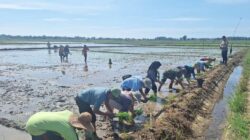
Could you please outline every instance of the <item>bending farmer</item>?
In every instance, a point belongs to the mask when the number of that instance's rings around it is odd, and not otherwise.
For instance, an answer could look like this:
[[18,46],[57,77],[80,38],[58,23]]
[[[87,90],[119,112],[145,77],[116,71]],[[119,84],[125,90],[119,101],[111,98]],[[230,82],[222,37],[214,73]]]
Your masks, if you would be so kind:
[[[95,129],[94,135],[95,134],[97,137],[96,132],[96,126],[95,124],[96,120],[96,116],[95,114],[106,116],[110,117],[110,118],[114,117],[115,114],[113,113],[111,108],[109,104],[110,99],[113,98],[117,98],[120,96],[121,92],[119,89],[110,89],[106,88],[96,87],[97,88],[92,88],[81,91],[83,92],[78,93],[76,97],[75,98],[76,103],[79,109],[79,111],[80,113],[85,112],[89,112],[92,116],[92,123]],[[104,112],[100,110],[102,103],[104,103],[107,109],[107,112]],[[93,110],[92,109],[90,106],[90,105],[94,105]]]
[[30,117],[26,124],[26,129],[28,133],[32,135],[32,140],[78,140],[78,135],[77,137],[76,129],[81,130],[92,132],[94,131],[94,128],[92,124],[91,125],[92,118],[91,114],[87,112],[81,113],[80,116],[76,116],[71,112],[67,110],[63,111],[57,112],[39,112],[35,114]]
[[[155,82],[159,82],[160,84],[159,78],[159,74],[158,69],[160,68],[161,64],[159,61],[154,61],[149,67],[147,72],[147,76],[146,77],[150,79],[152,83],[152,87],[151,89],[154,91],[155,97],[157,93],[157,87]],[[150,88],[147,88],[146,87],[145,94],[148,94],[150,90]]]
[[184,87],[182,83],[183,77],[182,79],[183,71],[177,68],[175,68],[173,69],[168,70],[163,73],[163,77],[162,77],[160,85],[158,89],[158,91],[160,91],[162,86],[166,81],[168,79],[172,80],[171,81],[169,85],[169,89],[171,89],[175,80],[176,80],[176,84],[180,84],[183,89]]
[[[126,79],[122,82],[121,87],[124,90],[129,91],[133,91],[134,94],[137,91],[139,91],[142,96],[143,96],[145,102],[146,101],[148,100],[145,93],[144,93],[143,89],[144,87],[146,91],[146,87],[147,89],[151,89],[152,87],[152,81],[148,78],[146,78],[143,80],[138,77],[134,76],[131,77]],[[139,101],[142,99],[136,99]],[[136,97],[138,97],[137,95]]]

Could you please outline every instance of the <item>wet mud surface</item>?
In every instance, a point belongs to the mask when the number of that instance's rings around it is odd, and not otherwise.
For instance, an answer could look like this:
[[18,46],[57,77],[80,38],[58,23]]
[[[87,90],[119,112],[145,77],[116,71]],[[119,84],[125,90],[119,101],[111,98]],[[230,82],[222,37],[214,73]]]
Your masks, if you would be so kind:
[[[219,64],[220,51],[216,49],[209,49],[205,51],[202,48],[198,49],[152,48],[124,47],[121,48],[117,47],[109,48],[101,47],[103,48],[91,48],[88,54],[88,65],[84,64],[80,49],[71,49],[71,54],[67,63],[61,63],[59,59],[58,52],[55,50],[32,50],[0,51],[0,94],[1,98],[0,107],[0,124],[22,130],[29,116],[39,111],[57,111],[67,109],[77,113],[78,110],[73,97],[80,91],[85,88],[97,86],[106,87],[119,87],[122,80],[123,75],[128,74],[146,76],[146,72],[148,67],[152,61],[159,60],[162,64],[160,70],[160,74],[165,70],[181,65],[191,65],[198,61],[201,56],[213,56],[219,59],[214,63]],[[98,134],[105,139],[112,137],[113,131],[110,123],[100,116],[98,119]],[[146,108],[144,114],[147,116],[156,116],[162,109],[164,107],[161,99],[160,99],[155,103],[150,102],[146,104],[151,107]],[[158,94],[160,98],[171,97],[171,100],[165,100],[170,103],[176,98],[174,97],[180,95],[175,91],[168,91],[167,84],[162,87],[162,91]],[[112,60],[112,66],[107,64],[110,57]],[[143,103],[142,107],[146,107]]]

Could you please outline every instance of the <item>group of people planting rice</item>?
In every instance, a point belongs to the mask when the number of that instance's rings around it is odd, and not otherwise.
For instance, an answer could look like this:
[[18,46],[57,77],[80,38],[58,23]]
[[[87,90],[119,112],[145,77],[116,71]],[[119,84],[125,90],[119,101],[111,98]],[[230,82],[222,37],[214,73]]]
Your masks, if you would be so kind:
[[[118,116],[119,112],[129,112],[133,118],[137,115],[134,107],[136,102],[140,103],[141,102],[145,103],[149,101],[150,95],[150,90],[153,90],[154,96],[157,97],[157,92],[160,91],[168,79],[170,80],[168,88],[172,89],[174,85],[180,85],[184,90],[185,86],[183,84],[184,78],[189,85],[191,80],[192,79],[196,79],[196,73],[202,73],[212,66],[211,62],[215,61],[215,58],[207,57],[202,58],[192,66],[186,65],[180,66],[166,70],[160,75],[158,70],[163,65],[158,61],[153,61],[148,68],[145,78],[134,75],[125,75],[122,77],[123,81],[121,83],[119,88],[94,87],[85,89],[75,95],[74,101],[78,107],[80,115],[78,115],[70,111],[66,110],[58,112],[38,112],[30,117],[26,124],[26,130],[32,136],[32,140],[79,140],[78,132],[84,130],[86,139],[102,139],[97,136],[96,127],[96,123],[97,119],[96,115],[100,115],[112,119]],[[223,43],[219,46],[222,50],[223,64],[227,64],[227,47],[228,43],[223,36]],[[84,48],[83,54],[87,56],[88,48]],[[65,48],[60,47],[59,54],[62,60],[60,53],[60,50],[65,52]],[[70,52],[66,50],[67,54]]]

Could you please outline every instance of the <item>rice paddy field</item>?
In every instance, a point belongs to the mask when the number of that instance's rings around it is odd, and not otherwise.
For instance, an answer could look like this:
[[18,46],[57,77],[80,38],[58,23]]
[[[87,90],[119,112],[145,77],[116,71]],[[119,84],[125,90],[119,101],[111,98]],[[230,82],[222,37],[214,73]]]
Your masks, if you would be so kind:
[[[160,61],[162,65],[159,70],[161,74],[166,70],[174,67],[186,65],[192,65],[201,58],[207,56],[217,58],[213,65],[219,65],[221,58],[219,48],[190,47],[181,46],[177,47],[171,46],[145,46],[141,47],[121,45],[100,45],[100,46],[93,44],[93,47],[89,46],[90,50],[88,56],[87,64],[84,63],[84,59],[81,52],[81,48],[70,48],[70,53],[68,62],[61,63],[57,49],[33,49],[37,47],[46,48],[44,45],[24,44],[20,46],[16,44],[14,45],[6,45],[0,45],[0,78],[0,92],[1,98],[0,107],[1,125],[22,129],[29,116],[39,111],[57,111],[67,109],[75,112],[79,112],[73,97],[83,89],[91,87],[120,87],[122,80],[122,76],[126,74],[137,75],[144,77],[151,62],[156,61]],[[153,102],[149,103],[149,108],[144,109],[144,117],[138,119],[141,120],[154,112],[156,113],[161,110],[164,105],[163,99],[177,95],[180,90],[182,90],[179,86],[175,86],[176,91],[171,91],[167,88],[169,81],[163,86],[156,103]],[[112,123],[105,121],[103,117],[98,117],[98,134],[105,139],[112,137],[114,130]],[[243,48],[237,47],[233,52],[234,54]],[[242,68],[237,68],[238,75],[233,77],[238,77]],[[29,49],[21,49],[17,50],[13,48],[31,48]],[[137,107],[142,107],[144,103],[138,104]],[[81,44],[69,44],[72,46],[77,46]],[[108,64],[110,59],[112,60],[112,65]],[[6,48],[10,48],[13,50],[6,50]],[[191,82],[195,83],[194,78]],[[213,132],[207,132],[208,135]],[[186,81],[184,86],[187,86]],[[1,130],[6,128],[0,128]]]

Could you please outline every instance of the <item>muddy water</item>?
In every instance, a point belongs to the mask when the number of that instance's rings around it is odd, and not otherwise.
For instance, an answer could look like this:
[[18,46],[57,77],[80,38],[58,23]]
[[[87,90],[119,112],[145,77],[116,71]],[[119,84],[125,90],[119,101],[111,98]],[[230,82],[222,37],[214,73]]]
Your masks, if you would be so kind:
[[239,82],[242,71],[242,67],[238,66],[240,67],[236,67],[233,72],[230,76],[228,80],[224,89],[224,93],[215,105],[215,106],[212,113],[212,122],[211,122],[209,127],[205,133],[205,138],[208,139],[214,140],[215,139],[220,139],[221,136],[223,132],[224,127],[228,112],[228,101],[229,97],[233,95],[233,94],[236,89],[237,85]]
[[[34,44],[0,44],[0,50],[5,49],[12,49],[29,48],[47,48],[47,42],[29,42]],[[97,46],[97,47],[114,46],[128,46],[130,45],[114,44],[103,44],[87,43],[82,43],[78,42],[80,43],[70,42],[51,42],[51,47],[52,49],[54,45],[60,46],[58,45],[69,45],[70,47],[73,46],[83,46],[83,44],[87,45],[89,47]]]
[[[202,56],[213,56],[220,59],[220,51],[216,49],[209,49],[205,51],[203,49],[177,48],[156,48],[121,47],[114,47],[110,48],[106,47],[100,48],[91,48],[88,54],[88,64],[85,66],[81,53],[81,49],[70,49],[72,55],[69,55],[69,61],[62,63],[60,62],[57,50],[40,50],[0,51],[0,94],[1,98],[0,105],[0,116],[9,120],[14,120],[23,125],[27,120],[29,116],[39,111],[58,111],[66,109],[76,112],[79,112],[73,97],[81,90],[88,87],[100,86],[105,87],[119,87],[122,80],[123,75],[128,74],[145,76],[148,67],[152,61],[159,60],[162,64],[159,70],[161,74],[164,70],[181,65],[191,65]],[[98,121],[98,133],[105,137],[105,132],[110,130],[107,123],[99,120]],[[167,84],[162,87],[162,93],[159,93],[160,97],[165,97],[168,95]],[[153,109],[158,110],[161,105],[161,100],[158,100]],[[110,57],[113,63],[111,67],[107,64]]]
[[0,136],[0,140],[31,140],[31,136],[26,133],[12,128],[8,128],[1,125],[0,126],[0,133],[1,131]]

